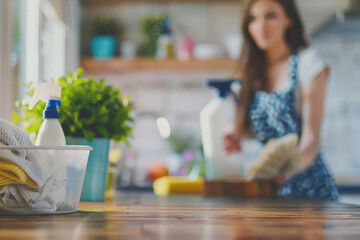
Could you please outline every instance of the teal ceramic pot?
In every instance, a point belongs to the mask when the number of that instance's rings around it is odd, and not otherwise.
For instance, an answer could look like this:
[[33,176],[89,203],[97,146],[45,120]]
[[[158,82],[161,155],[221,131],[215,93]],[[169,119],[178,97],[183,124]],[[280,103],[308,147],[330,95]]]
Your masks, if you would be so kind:
[[106,35],[102,35],[100,36],[96,36],[91,39],[91,45],[92,53],[93,57],[100,60],[104,60],[112,58],[115,54],[116,44],[116,40],[114,36]]
[[86,170],[82,191],[80,200],[82,201],[103,202],[105,197],[106,182],[107,178],[108,163],[108,159],[110,143],[110,139],[96,138],[91,142],[90,142],[84,138],[67,138],[66,141],[67,145],[87,145],[92,147],[94,149],[90,153]]

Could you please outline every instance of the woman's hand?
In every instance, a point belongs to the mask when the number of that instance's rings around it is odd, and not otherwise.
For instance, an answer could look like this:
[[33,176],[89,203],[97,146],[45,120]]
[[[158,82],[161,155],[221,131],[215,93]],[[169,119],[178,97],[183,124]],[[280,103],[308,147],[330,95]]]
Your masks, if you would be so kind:
[[293,170],[291,171],[286,173],[286,175],[282,174],[279,174],[271,179],[279,188],[283,185],[290,179],[295,176],[301,173],[307,169],[308,167],[309,166],[305,165],[300,169]]
[[272,178],[272,181],[275,182],[275,183],[279,188],[285,184],[289,179],[296,175],[300,173],[301,172],[296,172],[298,173],[295,173],[291,175],[286,176],[282,175],[278,175]]
[[278,175],[271,179],[272,183],[273,182],[280,188],[281,186],[285,184],[285,183],[288,179],[285,177],[281,175]]
[[233,132],[230,132],[225,135],[223,139],[224,147],[228,155],[229,155],[235,152],[241,151],[240,143],[240,139],[239,135]]
[[289,179],[295,176],[300,173],[301,173],[301,171],[297,171],[287,175],[287,176],[282,175],[278,175],[272,178],[272,181],[275,182],[275,183],[279,188],[285,184]]

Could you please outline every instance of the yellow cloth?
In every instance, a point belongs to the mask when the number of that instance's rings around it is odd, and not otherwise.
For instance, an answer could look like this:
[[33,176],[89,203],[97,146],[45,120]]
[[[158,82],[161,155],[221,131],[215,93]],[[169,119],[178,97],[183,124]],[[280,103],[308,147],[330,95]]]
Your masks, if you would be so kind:
[[38,187],[38,184],[35,183],[23,169],[14,163],[4,158],[0,157],[0,186],[3,186],[9,184],[24,184],[33,187]]
[[154,193],[157,195],[161,196],[165,196],[171,194],[202,194],[203,190],[203,179],[199,178],[195,180],[190,180],[186,177],[175,177],[165,176],[155,180],[153,184]]

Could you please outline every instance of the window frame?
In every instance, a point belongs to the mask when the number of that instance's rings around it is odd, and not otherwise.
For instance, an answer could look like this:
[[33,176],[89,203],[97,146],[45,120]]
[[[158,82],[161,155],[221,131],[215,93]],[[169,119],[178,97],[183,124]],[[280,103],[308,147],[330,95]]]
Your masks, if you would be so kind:
[[11,120],[11,113],[13,109],[14,104],[16,100],[16,86],[14,82],[13,83],[12,70],[10,64],[10,57],[12,46],[12,15],[13,4],[11,0],[2,0],[0,3],[0,60],[0,117],[5,119],[9,121]]

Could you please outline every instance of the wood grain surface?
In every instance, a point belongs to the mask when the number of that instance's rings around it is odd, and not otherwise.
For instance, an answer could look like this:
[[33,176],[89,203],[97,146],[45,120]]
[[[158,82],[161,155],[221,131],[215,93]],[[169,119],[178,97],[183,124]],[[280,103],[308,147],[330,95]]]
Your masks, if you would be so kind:
[[204,187],[203,191],[205,196],[219,196],[242,197],[248,197],[252,198],[257,197],[271,197],[276,196],[277,192],[277,187],[275,183],[270,181],[252,181],[250,182],[245,180],[239,179],[220,179],[218,180],[214,180],[208,181],[210,180],[204,182]]
[[318,239],[360,239],[360,207],[335,203],[304,200],[286,199],[233,199],[221,197],[206,198],[199,196],[173,196],[161,198],[157,197],[152,194],[144,194],[120,193],[112,202],[100,203],[81,203],[81,211],[71,214],[40,216],[0,216],[0,239],[118,239]]

